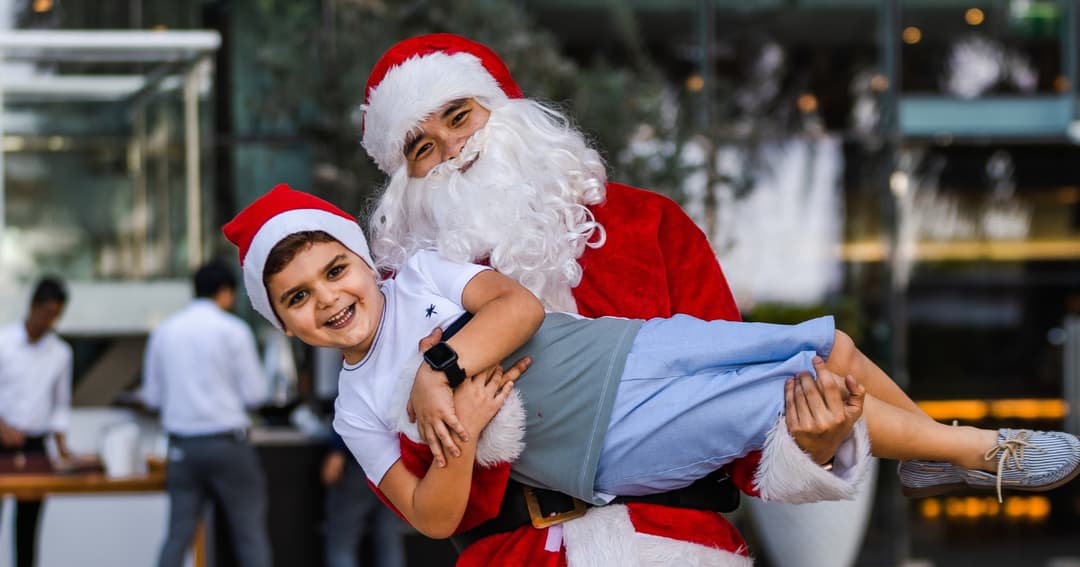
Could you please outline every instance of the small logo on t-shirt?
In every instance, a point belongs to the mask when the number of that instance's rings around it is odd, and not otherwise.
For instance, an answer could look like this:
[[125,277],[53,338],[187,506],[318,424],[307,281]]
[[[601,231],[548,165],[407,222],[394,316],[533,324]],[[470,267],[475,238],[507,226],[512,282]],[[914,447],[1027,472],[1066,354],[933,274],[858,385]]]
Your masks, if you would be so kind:
[[428,308],[425,309],[426,318],[431,318],[434,314],[438,314],[436,308],[434,304],[430,304]]

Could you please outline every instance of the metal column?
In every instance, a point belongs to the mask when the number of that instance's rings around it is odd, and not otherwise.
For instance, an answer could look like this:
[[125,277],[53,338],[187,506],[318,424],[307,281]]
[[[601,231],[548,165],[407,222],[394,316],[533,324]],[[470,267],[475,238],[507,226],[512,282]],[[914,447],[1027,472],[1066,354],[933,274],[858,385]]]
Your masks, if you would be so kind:
[[185,169],[187,228],[187,255],[189,268],[194,269],[202,263],[202,251],[201,190],[200,149],[198,115],[198,94],[201,72],[204,65],[208,64],[208,60],[204,58],[185,70],[183,88],[183,106],[185,153]]
[[1065,419],[1065,430],[1074,434],[1080,434],[1080,315],[1066,315],[1064,326],[1066,333],[1066,341],[1064,347],[1064,375],[1063,394],[1068,407],[1068,412]]

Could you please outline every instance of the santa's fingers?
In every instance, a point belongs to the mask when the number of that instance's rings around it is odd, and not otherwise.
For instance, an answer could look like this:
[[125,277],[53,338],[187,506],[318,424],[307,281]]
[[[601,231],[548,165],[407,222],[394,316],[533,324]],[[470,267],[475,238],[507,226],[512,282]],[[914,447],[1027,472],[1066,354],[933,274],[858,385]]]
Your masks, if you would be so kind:
[[517,361],[508,369],[502,372],[502,378],[503,384],[516,382],[529,367],[532,361],[530,357],[523,357]]
[[785,421],[789,431],[795,431],[798,429],[799,419],[798,409],[794,400],[794,393],[795,387],[793,378],[790,378],[785,381],[784,393],[785,401]]
[[430,334],[420,340],[418,346],[420,352],[424,352],[436,345],[442,339],[442,329],[437,327],[438,328],[433,329]]
[[[811,428],[814,421],[814,413],[807,400],[806,386],[804,386],[803,381],[804,374],[800,373],[794,377],[794,390],[795,406],[798,412],[800,427],[805,430]],[[808,387],[815,387],[811,385]]]
[[824,393],[821,388],[820,381],[815,380],[809,373],[801,373],[797,378],[801,386],[801,389],[806,398],[806,402],[812,414],[818,430],[822,431],[827,430],[835,416],[839,415],[842,419],[843,412],[839,410],[842,406],[838,407],[836,411],[828,406]]

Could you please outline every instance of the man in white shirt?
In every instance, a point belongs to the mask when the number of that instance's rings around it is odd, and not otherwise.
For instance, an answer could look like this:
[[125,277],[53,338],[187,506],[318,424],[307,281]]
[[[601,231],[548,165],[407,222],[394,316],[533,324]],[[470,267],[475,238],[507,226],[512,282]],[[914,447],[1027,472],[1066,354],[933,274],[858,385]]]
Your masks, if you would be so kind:
[[168,533],[159,558],[159,567],[180,567],[193,538],[204,505],[212,499],[218,503],[227,521],[237,562],[241,567],[269,567],[271,562],[264,475],[256,451],[245,439],[250,420],[245,410],[266,400],[268,382],[259,362],[255,339],[248,325],[230,312],[235,300],[236,280],[228,268],[215,262],[202,266],[194,276],[196,300],[161,323],[150,336],[144,358],[142,398],[147,407],[160,408],[162,424],[169,436],[167,487],[170,499],[170,519]]
[[[38,282],[33,293],[26,320],[0,327],[0,458],[12,458],[16,467],[32,461],[45,462],[45,437],[52,433],[60,457],[67,460],[70,456],[63,436],[69,422],[72,375],[72,348],[52,330],[66,305],[67,293],[61,279],[47,276]],[[16,554],[18,567],[33,567],[37,527],[41,501],[19,501],[16,510]]]

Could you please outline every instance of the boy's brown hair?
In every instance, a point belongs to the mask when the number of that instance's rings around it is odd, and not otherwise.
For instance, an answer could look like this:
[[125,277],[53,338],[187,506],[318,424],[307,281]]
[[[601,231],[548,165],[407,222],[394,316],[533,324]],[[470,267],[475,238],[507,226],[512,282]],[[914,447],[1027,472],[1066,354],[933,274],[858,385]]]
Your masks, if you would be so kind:
[[271,250],[265,263],[262,277],[264,285],[268,286],[270,278],[280,272],[295,258],[298,253],[316,243],[341,243],[325,231],[318,230],[302,231],[293,233],[280,240]]

